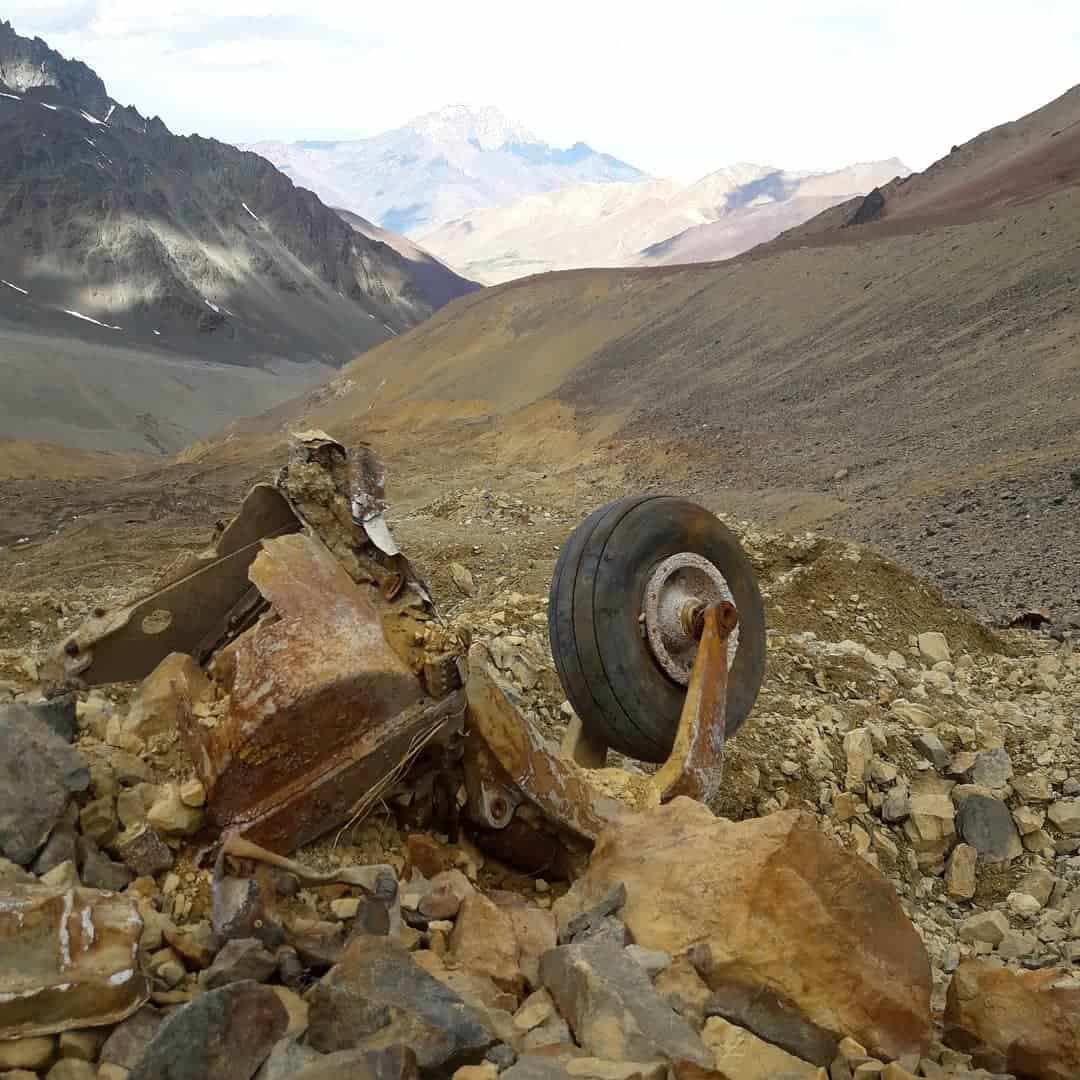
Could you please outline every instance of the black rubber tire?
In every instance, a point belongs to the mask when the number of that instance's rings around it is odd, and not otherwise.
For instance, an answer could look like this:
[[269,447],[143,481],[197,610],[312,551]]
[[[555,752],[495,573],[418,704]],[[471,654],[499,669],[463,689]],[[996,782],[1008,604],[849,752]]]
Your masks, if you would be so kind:
[[726,578],[739,613],[739,644],[729,677],[727,705],[727,738],[733,736],[755,702],[765,672],[765,610],[751,565],[734,534],[709,511],[684,499],[659,495],[624,497],[597,510],[576,528],[559,553],[549,596],[548,621],[553,658],[564,689],[586,731],[623,754],[643,761],[662,762],[670,755],[685,696],[685,688],[670,678],[657,663],[641,633],[639,620],[646,583],[657,564],[674,553],[691,551],[711,561]]

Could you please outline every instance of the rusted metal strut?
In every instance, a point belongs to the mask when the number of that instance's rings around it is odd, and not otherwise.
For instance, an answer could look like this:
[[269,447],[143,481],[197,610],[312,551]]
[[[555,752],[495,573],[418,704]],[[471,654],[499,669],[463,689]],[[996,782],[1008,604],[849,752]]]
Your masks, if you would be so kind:
[[722,777],[728,673],[728,640],[738,623],[738,613],[731,602],[717,601],[688,614],[695,631],[700,626],[699,643],[672,752],[654,776],[636,776],[618,768],[584,768],[569,754],[560,756],[549,751],[540,735],[516,706],[481,644],[470,651],[468,694],[470,731],[466,743],[465,762],[469,817],[487,830],[506,828],[521,803],[532,802],[550,822],[585,840],[594,841],[609,823],[628,813],[684,795],[709,804],[719,789]]

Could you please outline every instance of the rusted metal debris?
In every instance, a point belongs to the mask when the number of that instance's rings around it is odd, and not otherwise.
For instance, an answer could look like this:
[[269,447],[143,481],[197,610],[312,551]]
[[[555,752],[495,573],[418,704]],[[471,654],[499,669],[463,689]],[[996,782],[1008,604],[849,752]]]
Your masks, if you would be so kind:
[[[720,785],[730,660],[739,619],[721,574],[703,558],[688,551],[663,561],[645,600],[645,633],[660,667],[687,691],[671,756],[652,777],[602,767],[607,753],[594,732],[580,730],[565,753],[554,752],[522,714],[483,644],[474,646],[465,660],[463,643],[443,625],[427,587],[395,543],[386,522],[385,468],[366,443],[352,453],[323,431],[293,435],[289,459],[273,483],[255,486],[212,549],[175,566],[152,595],[85,625],[59,652],[50,671],[54,683],[82,685],[144,677],[175,651],[190,654],[207,674],[174,662],[168,668],[183,740],[206,791],[208,839],[225,836],[215,869],[215,928],[272,934],[273,873],[299,870],[280,855],[362,818],[378,801],[421,789],[425,776],[451,836],[461,814],[481,847],[527,869],[572,873],[606,825],[627,813],[684,794],[709,803]],[[226,872],[226,857],[256,866],[248,878]]]
[[72,1029],[118,1023],[146,1002],[150,993],[137,956],[143,923],[134,904],[125,897],[88,888],[22,884],[8,884],[0,901],[0,1040],[50,1034]]
[[725,600],[707,604],[694,618],[701,641],[692,667],[685,704],[671,755],[653,776],[634,776],[620,769],[582,767],[573,751],[556,757],[515,706],[482,645],[473,646],[469,659],[469,731],[465,745],[467,808],[473,821],[489,829],[503,829],[513,820],[515,809],[525,802],[539,808],[547,821],[582,840],[595,841],[605,826],[629,813],[684,795],[709,804],[717,794],[722,777],[728,666],[728,642],[739,621],[735,607]]

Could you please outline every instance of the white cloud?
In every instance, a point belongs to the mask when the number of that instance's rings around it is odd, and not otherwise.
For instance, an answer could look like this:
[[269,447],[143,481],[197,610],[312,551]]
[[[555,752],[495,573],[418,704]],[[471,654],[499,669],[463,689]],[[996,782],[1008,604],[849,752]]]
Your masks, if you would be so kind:
[[1080,6],[1069,0],[885,0],[843,3],[785,0],[762,4],[674,0],[638,8],[622,0],[549,0],[541,6],[479,0],[363,5],[337,0],[189,0],[96,0],[75,8],[63,0],[15,0],[6,12],[21,33],[41,33],[56,47],[95,66],[115,97],[162,116],[171,128],[235,141],[359,136],[376,133],[450,102],[491,103],[551,141],[563,146],[580,139],[653,172],[692,177],[741,159],[811,169],[897,155],[918,169],[979,131],[1037,107],[1068,88],[1080,73]]

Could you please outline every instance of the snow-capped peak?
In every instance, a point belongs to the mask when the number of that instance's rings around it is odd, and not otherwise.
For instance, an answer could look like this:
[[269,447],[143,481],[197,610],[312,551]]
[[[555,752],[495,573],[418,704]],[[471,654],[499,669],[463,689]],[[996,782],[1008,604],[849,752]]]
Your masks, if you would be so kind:
[[541,142],[536,136],[523,126],[511,120],[493,106],[474,108],[464,105],[450,105],[416,118],[407,125],[409,130],[427,137],[436,142],[473,142],[484,150],[496,150],[507,144],[528,144]]

